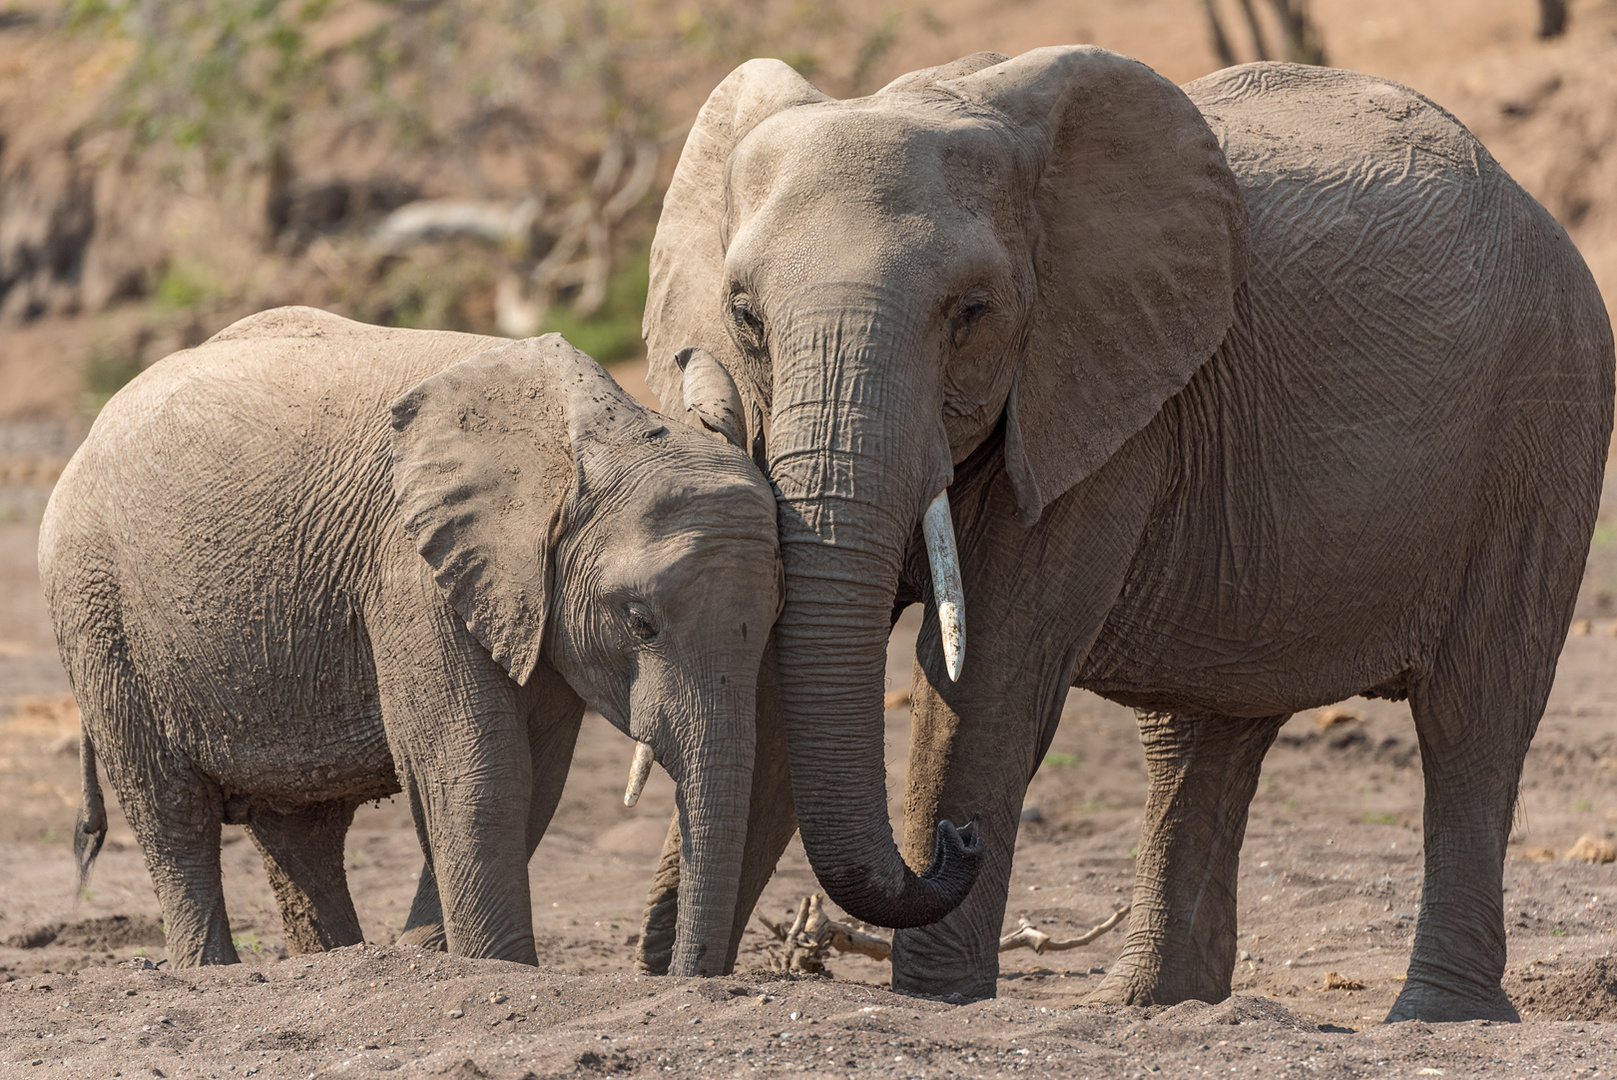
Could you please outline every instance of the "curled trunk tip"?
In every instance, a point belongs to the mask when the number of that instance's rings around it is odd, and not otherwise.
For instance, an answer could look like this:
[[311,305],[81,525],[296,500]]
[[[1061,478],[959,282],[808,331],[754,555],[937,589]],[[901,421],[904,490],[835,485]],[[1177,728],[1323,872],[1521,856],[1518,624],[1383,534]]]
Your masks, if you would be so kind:
[[913,928],[938,921],[960,904],[969,893],[981,869],[982,843],[978,829],[970,823],[958,828],[946,820],[938,823],[933,855],[927,870],[919,876],[908,874],[902,891],[895,897],[887,895],[864,874],[844,880],[839,876],[818,874],[829,896],[848,913],[866,922],[895,929]]

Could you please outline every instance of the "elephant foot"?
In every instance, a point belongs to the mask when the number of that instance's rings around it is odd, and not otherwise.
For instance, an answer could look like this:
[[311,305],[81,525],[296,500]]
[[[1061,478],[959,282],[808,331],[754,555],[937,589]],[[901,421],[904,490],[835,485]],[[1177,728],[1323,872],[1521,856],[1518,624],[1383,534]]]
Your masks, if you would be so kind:
[[404,931],[397,940],[396,944],[404,946],[412,946],[429,951],[447,951],[447,939],[444,927],[439,923],[419,925]]
[[899,930],[894,933],[892,955],[892,988],[895,992],[963,1004],[997,997],[998,955],[962,938],[946,921],[919,928]]
[[944,1001],[951,1004],[965,1004],[997,997],[997,986],[995,982],[972,981],[968,982],[943,982],[926,979],[903,979],[895,975],[892,985],[895,992],[911,996]]
[[1461,995],[1453,989],[1410,977],[1383,1023],[1417,1020],[1429,1022],[1458,1022],[1482,1019],[1499,1022],[1520,1023],[1520,1016],[1501,987],[1496,985],[1490,990]]
[[1189,1000],[1199,1000],[1217,1004],[1228,998],[1230,993],[1227,983],[1221,987],[1183,984],[1176,985],[1174,981],[1163,977],[1161,972],[1120,961],[1105,978],[1097,989],[1083,999],[1083,1004],[1109,1004],[1143,1006],[1176,1004]]

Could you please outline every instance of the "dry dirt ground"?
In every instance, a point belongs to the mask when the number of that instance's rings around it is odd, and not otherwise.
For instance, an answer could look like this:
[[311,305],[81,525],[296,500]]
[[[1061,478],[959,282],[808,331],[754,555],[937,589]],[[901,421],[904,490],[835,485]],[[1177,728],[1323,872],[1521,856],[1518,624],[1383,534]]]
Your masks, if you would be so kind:
[[[998,1000],[961,1007],[892,994],[885,962],[834,955],[827,978],[779,975],[768,967],[774,940],[757,925],[747,933],[736,977],[702,981],[635,977],[632,962],[641,901],[672,803],[672,783],[658,771],[637,809],[619,803],[632,744],[595,715],[587,720],[565,797],[531,870],[540,970],[395,947],[421,858],[402,802],[363,807],[348,840],[349,879],[369,944],[325,955],[289,957],[258,856],[239,828],[226,826],[223,853],[230,918],[245,963],[231,968],[171,972],[164,961],[159,913],[136,843],[119,816],[85,893],[76,899],[69,845],[77,796],[74,711],[56,658],[32,560],[44,485],[11,485],[0,492],[0,702],[0,1076],[450,1076],[767,1075],[936,1077],[999,1074],[1113,1076],[1422,1076],[1611,1075],[1617,1060],[1617,865],[1565,861],[1580,838],[1609,843],[1617,829],[1617,623],[1596,614],[1568,643],[1553,696],[1529,759],[1506,878],[1510,957],[1506,984],[1526,1024],[1378,1025],[1399,989],[1421,896],[1421,769],[1408,710],[1392,703],[1349,701],[1328,727],[1317,712],[1295,717],[1268,758],[1242,857],[1240,962],[1229,1002],[1146,1009],[1081,1005],[1121,947],[1122,929],[1076,951],[1004,954]],[[1129,895],[1145,774],[1131,712],[1077,691],[1028,798],[1005,928],[1024,915],[1058,939],[1101,921]],[[759,910],[781,919],[815,886],[800,847],[793,843]],[[890,710],[887,760],[897,822],[906,760],[907,710]],[[895,630],[889,683],[907,687],[915,612]],[[1599,611],[1592,596],[1615,587],[1612,553],[1598,546],[1581,611]]]

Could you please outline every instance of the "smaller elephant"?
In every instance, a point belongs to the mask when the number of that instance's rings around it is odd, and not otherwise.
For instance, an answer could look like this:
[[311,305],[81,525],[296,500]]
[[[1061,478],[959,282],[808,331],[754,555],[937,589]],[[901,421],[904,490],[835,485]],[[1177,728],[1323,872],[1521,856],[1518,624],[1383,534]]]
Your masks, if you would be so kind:
[[781,597],[773,494],[749,457],[720,439],[663,419],[634,402],[589,358],[556,335],[516,342],[457,333],[376,328],[303,307],[257,314],[146,371],[110,401],[58,483],[42,523],[40,565],[61,654],[82,711],[85,803],[75,844],[84,873],[106,833],[98,755],[141,844],[163,911],[171,959],[177,966],[236,962],[219,876],[220,823],[242,823],[261,852],[295,952],[361,941],[343,870],[343,839],[358,803],[406,790],[427,860],[405,933],[420,942],[441,928],[451,951],[536,964],[526,866],[561,795],[586,701],[653,752],[674,779],[694,902],[681,907],[673,971],[716,975],[727,957],[751,791],[757,676]]

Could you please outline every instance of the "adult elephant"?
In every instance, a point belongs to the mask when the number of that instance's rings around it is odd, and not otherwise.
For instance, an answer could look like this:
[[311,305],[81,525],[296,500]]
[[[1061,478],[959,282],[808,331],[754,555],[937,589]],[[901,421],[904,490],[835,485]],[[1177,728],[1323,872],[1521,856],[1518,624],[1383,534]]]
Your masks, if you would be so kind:
[[[990,997],[1020,804],[1074,684],[1138,708],[1151,782],[1126,951],[1091,1000],[1142,1003],[1225,998],[1234,962],[1237,856],[1262,757],[1288,714],[1360,693],[1411,700],[1426,775],[1426,887],[1407,982],[1389,1018],[1515,1018],[1503,989],[1502,861],[1520,767],[1552,682],[1594,520],[1614,405],[1612,333],[1596,286],[1563,231],[1452,117],[1403,86],[1353,73],[1269,63],[1233,68],[1179,89],[1136,62],[1094,47],[1060,47],[1008,58],[984,53],[901,78],[868,99],[832,101],[776,60],[743,64],[712,94],[688,140],[655,238],[646,326],[655,391],[675,395],[674,349],[702,345],[731,373],[744,408],[756,405],[778,494],[787,602],[777,626],[780,700],[802,842],[827,893],[854,916],[896,928],[893,986],[933,994]],[[887,824],[882,754],[882,660],[893,612],[932,595],[925,548],[947,549],[935,497],[952,500],[970,639],[963,662],[930,606],[918,650],[903,857]],[[975,822],[982,850],[958,842],[938,819]]]

